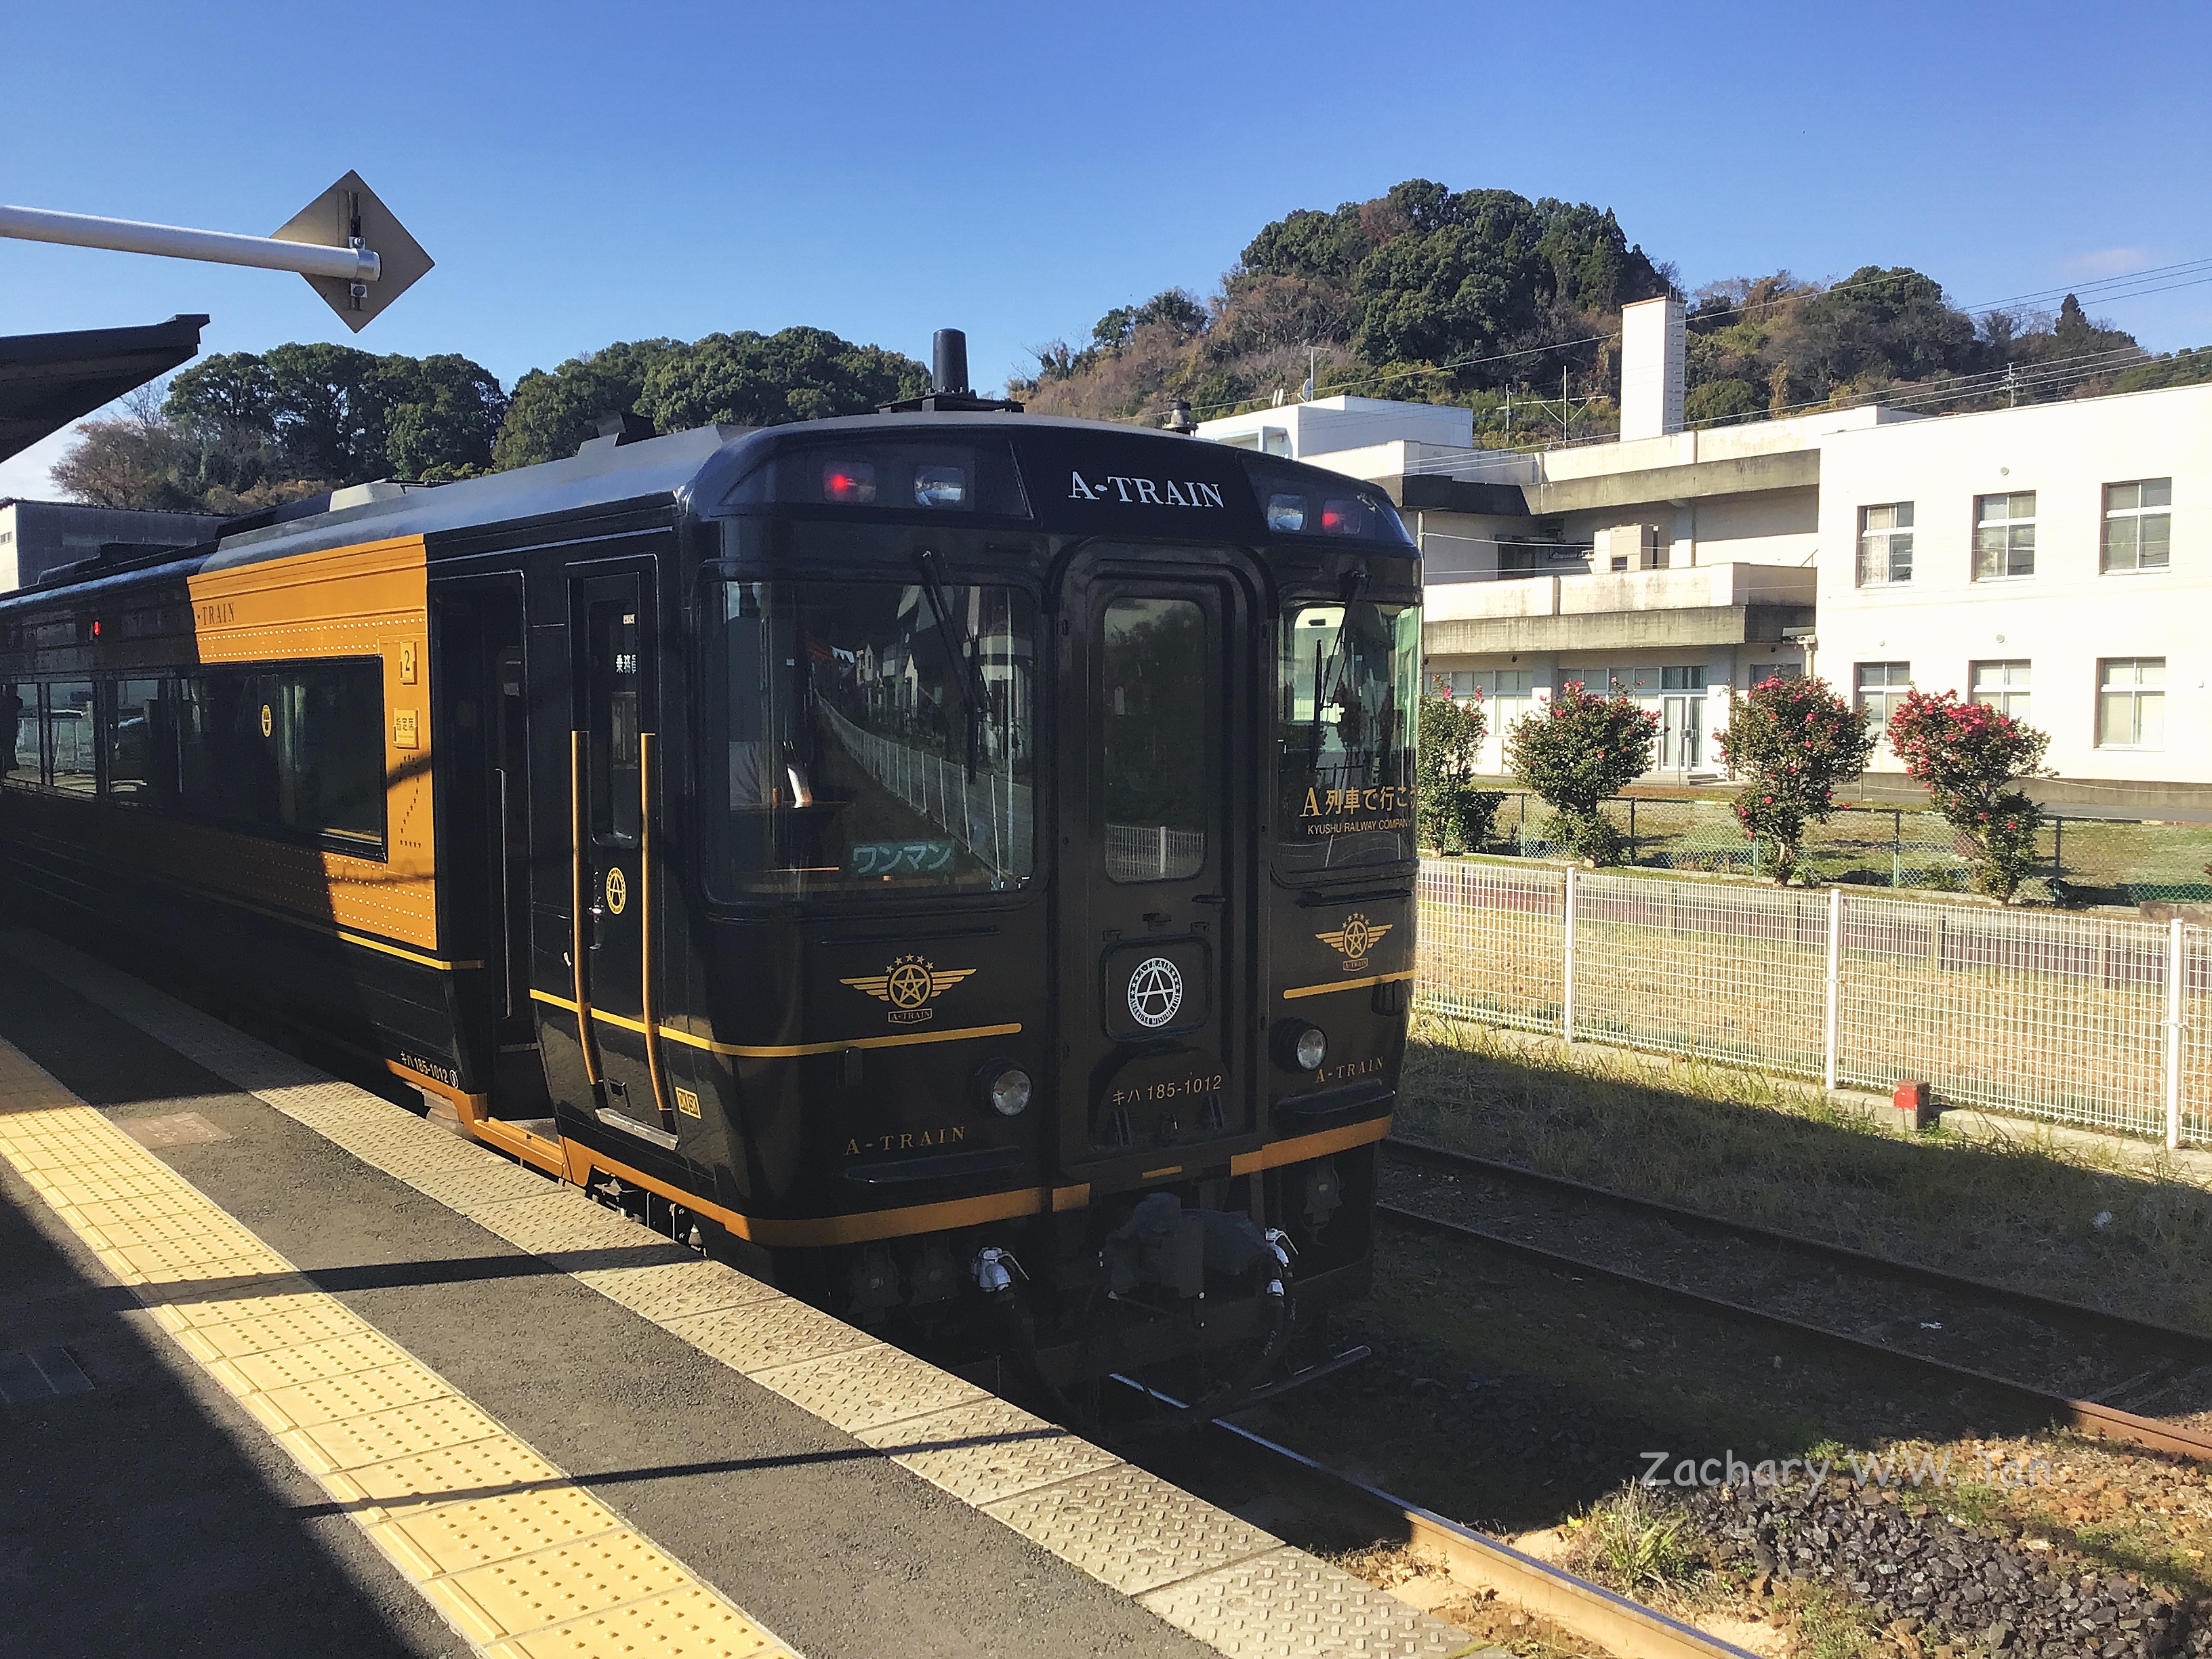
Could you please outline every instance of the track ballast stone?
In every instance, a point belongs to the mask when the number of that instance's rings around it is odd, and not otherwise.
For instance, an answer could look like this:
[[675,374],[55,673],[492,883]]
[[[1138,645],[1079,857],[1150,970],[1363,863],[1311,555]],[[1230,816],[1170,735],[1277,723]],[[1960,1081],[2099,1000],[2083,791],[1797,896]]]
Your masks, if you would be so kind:
[[1751,1577],[1807,1582],[1867,1607],[1910,1659],[1946,1644],[2015,1659],[2154,1659],[2172,1653],[2212,1654],[2212,1620],[2191,1613],[2173,1593],[2130,1573],[2100,1571],[2063,1547],[2042,1540],[2003,1539],[1955,1522],[1931,1506],[1831,1482],[1820,1487],[1739,1493],[1728,1487],[1705,1489],[1687,1500],[1701,1530],[1716,1541],[1719,1564]]

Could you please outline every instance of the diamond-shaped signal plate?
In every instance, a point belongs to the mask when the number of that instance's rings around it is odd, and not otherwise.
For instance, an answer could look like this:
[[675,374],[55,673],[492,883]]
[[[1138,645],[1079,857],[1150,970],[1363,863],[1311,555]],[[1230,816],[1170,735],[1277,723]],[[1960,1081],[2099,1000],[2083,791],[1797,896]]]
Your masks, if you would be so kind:
[[434,262],[355,172],[349,172],[271,234],[274,240],[346,247],[357,217],[363,245],[380,257],[379,279],[364,284],[365,296],[355,299],[351,283],[341,279],[308,276],[305,279],[356,333],[431,268]]

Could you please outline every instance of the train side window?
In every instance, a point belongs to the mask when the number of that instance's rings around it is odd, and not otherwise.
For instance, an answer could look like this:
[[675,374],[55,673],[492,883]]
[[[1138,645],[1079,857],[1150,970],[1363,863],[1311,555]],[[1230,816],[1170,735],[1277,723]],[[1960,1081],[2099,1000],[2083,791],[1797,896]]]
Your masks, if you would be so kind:
[[46,708],[46,740],[52,785],[60,793],[90,797],[97,793],[97,731],[94,684],[88,681],[57,683],[49,687]]
[[0,684],[0,781],[15,786],[37,786],[40,781],[40,686],[34,683]]
[[159,679],[124,679],[112,684],[105,725],[107,790],[111,798],[164,811],[174,806],[178,793],[178,763],[175,697],[170,683]]
[[258,834],[313,841],[358,857],[381,858],[385,848],[385,800],[383,670],[378,659],[345,659],[251,671],[210,671],[182,683],[179,702],[183,800],[189,811]]
[[592,835],[600,843],[630,847],[637,842],[641,806],[639,735],[641,723],[640,629],[635,605],[627,600],[592,603],[588,611],[590,788]]

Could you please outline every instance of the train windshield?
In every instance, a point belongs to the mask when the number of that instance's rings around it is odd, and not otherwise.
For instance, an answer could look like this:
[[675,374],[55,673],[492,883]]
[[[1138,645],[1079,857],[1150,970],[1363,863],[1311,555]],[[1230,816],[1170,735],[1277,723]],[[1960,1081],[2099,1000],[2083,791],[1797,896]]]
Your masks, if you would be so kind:
[[1347,603],[1291,602],[1283,614],[1279,665],[1278,866],[1288,876],[1310,876],[1337,868],[1401,861],[1414,856],[1413,766],[1421,639],[1419,607],[1353,600]]
[[929,582],[721,581],[708,649],[708,754],[720,757],[702,779],[711,884],[727,896],[982,892],[1021,887],[1034,870],[1035,605],[1028,593],[1006,586],[951,585]]

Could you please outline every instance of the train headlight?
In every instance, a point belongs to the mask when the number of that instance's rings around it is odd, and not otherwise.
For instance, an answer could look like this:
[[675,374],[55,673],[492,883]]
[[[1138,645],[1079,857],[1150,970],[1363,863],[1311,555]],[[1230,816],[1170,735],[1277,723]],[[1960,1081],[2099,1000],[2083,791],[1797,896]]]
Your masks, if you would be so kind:
[[1008,1118],[1021,1115],[1030,1104],[1033,1085],[1029,1073],[1018,1065],[1001,1060],[986,1066],[981,1074],[982,1092],[994,1110]]
[[1325,1034],[1319,1027],[1303,1019],[1291,1018],[1277,1022],[1270,1035],[1269,1048],[1275,1063],[1287,1071],[1306,1073],[1318,1073],[1326,1060],[1328,1043]]

